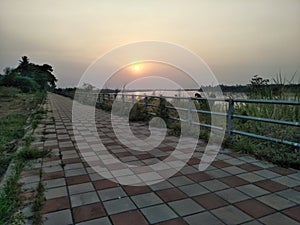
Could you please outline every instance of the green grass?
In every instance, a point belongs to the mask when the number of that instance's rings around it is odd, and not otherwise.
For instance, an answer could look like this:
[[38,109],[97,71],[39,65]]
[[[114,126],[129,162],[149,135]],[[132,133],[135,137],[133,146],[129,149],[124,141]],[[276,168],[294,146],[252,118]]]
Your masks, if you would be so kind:
[[[295,147],[287,145],[238,135],[234,135],[231,146],[234,150],[251,154],[257,157],[257,158],[266,160],[285,167],[292,167],[300,170],[300,158],[299,149]],[[258,117],[279,120],[296,122],[300,122],[300,106],[295,105],[263,104],[246,103],[244,104],[239,104],[235,106],[235,113],[248,116]],[[234,129],[256,134],[299,143],[300,131],[298,127],[274,124],[262,122],[239,119],[234,119]],[[276,84],[279,84],[275,91],[272,87],[262,83],[267,83],[268,80],[260,79],[260,83],[256,81],[258,78],[252,79],[251,91],[248,94],[249,98],[256,99],[281,100],[285,100],[300,101],[300,97],[299,92],[290,92],[284,84],[283,79],[279,73],[278,77],[274,80]]]
[[[231,146],[234,150],[252,154],[258,158],[266,160],[285,167],[292,167],[300,170],[300,157],[298,148],[287,145],[257,139],[238,135],[234,135]],[[296,127],[268,123],[256,121],[247,121],[240,119],[234,119],[234,129],[275,138],[283,140],[287,140],[295,142],[299,142],[300,133],[300,129]],[[300,121],[300,107],[298,106],[275,105],[265,104],[248,104],[236,106],[235,113],[250,116],[266,118],[289,121]]]
[[24,161],[40,158],[44,157],[49,155],[51,150],[40,150],[34,147],[28,146],[24,146],[16,155],[17,158]]
[[17,88],[11,87],[0,86],[0,98],[7,98],[16,97],[17,95],[17,94],[21,93],[21,90]]
[[[27,94],[21,93],[18,89],[14,88],[0,87],[0,177],[4,174],[9,164],[13,160],[14,162],[13,171],[0,191],[0,225],[13,225],[24,224],[24,219],[21,212],[18,210],[22,203],[19,197],[20,191],[20,186],[18,183],[21,171],[28,160],[35,159],[49,154],[49,151],[43,151],[30,147],[30,144],[34,139],[33,135],[29,135],[23,138],[25,132],[24,129],[27,119],[34,109],[42,102],[46,95],[44,92],[39,92]],[[40,120],[45,109],[39,108],[33,117],[33,121],[37,124]],[[21,138],[24,146],[20,152],[15,153],[16,145]]]
[[11,159],[11,154],[14,150],[16,142],[13,142],[14,140],[22,138],[24,134],[24,126],[26,123],[26,117],[25,115],[15,114],[17,115],[12,115],[8,116],[5,118],[0,119],[0,177],[6,170],[7,166],[8,166]]
[[14,114],[1,119],[0,122],[0,152],[4,150],[6,144],[7,144],[12,141],[12,140],[21,138],[24,134],[24,130],[23,128],[26,123],[26,119],[27,119],[25,115],[18,114]]
[[[21,171],[28,162],[30,160],[34,159],[41,158],[50,154],[50,150],[40,150],[36,148],[28,146],[24,146],[14,157],[14,161],[15,163],[13,168],[13,172],[10,176],[6,182],[4,186],[0,191],[0,225],[22,224],[22,219],[23,219],[21,215],[19,215],[18,210],[22,203],[19,197],[21,191],[20,184],[18,183],[20,176]],[[39,183],[37,191],[37,195],[35,196],[34,203],[34,209],[40,209],[42,204],[43,196],[43,188],[42,183]],[[38,212],[34,214],[34,218],[35,224],[40,224],[41,218],[40,214]]]
[[2,190],[0,190],[0,224],[7,225],[13,224],[13,216],[16,212],[21,203],[19,196],[20,192],[20,186],[18,182],[22,168],[24,167],[24,163],[19,161],[17,161],[13,169],[14,171],[13,173],[8,179]]
[[[39,92],[28,94],[20,93],[20,89],[14,88],[0,87],[0,102],[3,107],[0,107],[0,111],[4,116],[0,117],[0,177],[2,176],[10,162],[13,153],[18,140],[22,138],[24,134],[24,129],[28,116],[32,113],[32,109],[34,109],[42,102],[47,93]],[[33,116],[32,123],[32,127],[35,129],[42,118],[45,111],[43,108],[38,108]],[[32,140],[28,136],[23,140],[27,146]],[[5,109],[3,108],[5,105]]]

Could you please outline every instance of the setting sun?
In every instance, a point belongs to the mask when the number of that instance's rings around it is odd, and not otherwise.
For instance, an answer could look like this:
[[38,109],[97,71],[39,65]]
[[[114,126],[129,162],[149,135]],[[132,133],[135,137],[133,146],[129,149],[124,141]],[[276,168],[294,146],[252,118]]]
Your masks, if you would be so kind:
[[135,65],[133,69],[135,69],[133,70],[137,72],[140,71],[141,67],[139,65]]

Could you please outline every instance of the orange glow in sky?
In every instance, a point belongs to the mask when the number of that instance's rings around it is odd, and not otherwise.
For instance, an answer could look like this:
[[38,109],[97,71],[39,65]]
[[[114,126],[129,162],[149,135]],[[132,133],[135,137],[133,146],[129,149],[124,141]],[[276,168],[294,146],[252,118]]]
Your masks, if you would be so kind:
[[132,66],[132,70],[135,72],[140,72],[141,70],[141,65],[137,64],[136,64]]

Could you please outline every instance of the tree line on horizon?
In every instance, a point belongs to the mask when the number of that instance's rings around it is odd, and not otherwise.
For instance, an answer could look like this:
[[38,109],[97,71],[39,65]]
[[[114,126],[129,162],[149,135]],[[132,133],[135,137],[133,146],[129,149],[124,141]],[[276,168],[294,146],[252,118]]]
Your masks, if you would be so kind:
[[13,87],[19,88],[21,91],[26,93],[31,92],[41,91],[54,90],[56,86],[57,78],[53,74],[53,69],[51,65],[47,64],[40,65],[36,64],[30,62],[28,56],[23,56],[19,61],[19,65],[15,68],[10,68],[8,67],[4,69],[4,74],[0,74],[0,86]]

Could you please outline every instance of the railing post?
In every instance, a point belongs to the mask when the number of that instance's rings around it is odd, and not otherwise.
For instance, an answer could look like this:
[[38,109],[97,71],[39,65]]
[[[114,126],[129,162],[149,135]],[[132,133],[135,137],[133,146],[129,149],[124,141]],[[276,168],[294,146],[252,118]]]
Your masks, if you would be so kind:
[[109,93],[109,103],[112,103],[113,101],[113,97],[112,93]]
[[102,102],[100,100],[100,94],[98,94],[97,97],[97,103],[98,103]]
[[135,96],[134,95],[130,96],[132,97],[132,103],[134,106],[135,102]]
[[189,98],[188,107],[188,123],[190,127],[192,124],[192,110],[191,112],[192,108],[192,98]]
[[148,103],[148,97],[146,95],[144,102],[145,100],[145,109],[147,113]]
[[230,98],[228,103],[229,105],[228,104],[228,109],[227,126],[227,141],[231,141],[232,139],[233,122],[234,106],[234,100],[231,98]]
[[122,101],[123,107],[125,102],[124,95],[124,94],[122,94]]

